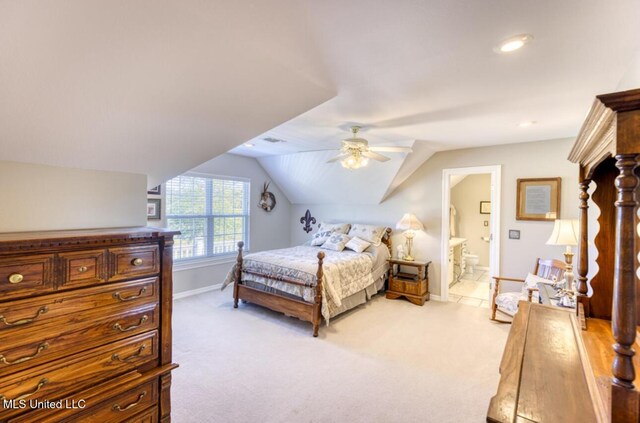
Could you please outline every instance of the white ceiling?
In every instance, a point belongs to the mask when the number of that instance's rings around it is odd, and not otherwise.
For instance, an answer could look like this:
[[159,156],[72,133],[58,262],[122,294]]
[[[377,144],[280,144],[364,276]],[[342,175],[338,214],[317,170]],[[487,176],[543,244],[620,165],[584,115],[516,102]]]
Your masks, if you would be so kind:
[[[594,95],[613,91],[640,50],[640,0],[488,1],[440,0],[274,0],[266,1],[134,0],[130,1],[60,0],[53,2],[0,0],[0,159],[147,174],[151,185],[170,178],[253,138],[254,148],[239,147],[232,152],[258,157],[325,148],[338,148],[352,123],[363,125],[362,135],[374,145],[415,145],[422,153],[393,159],[385,169],[384,192],[362,200],[380,201],[434,151],[575,136]],[[348,178],[364,178],[368,171],[345,173],[338,166],[324,166],[323,152],[304,160],[319,179],[324,172],[334,172],[339,186]],[[512,55],[498,55],[491,50],[500,40],[519,33],[533,33],[534,42]],[[265,135],[283,139],[288,143],[272,145],[261,140]],[[538,124],[520,129],[518,122],[535,120]],[[283,187],[287,175],[273,178]]]
[[[256,157],[322,148],[337,148],[353,123],[365,126],[361,134],[373,144],[388,145],[417,140],[426,141],[435,151],[575,136],[595,95],[613,91],[640,48],[640,0],[515,1],[511,0],[474,1],[428,0],[381,1],[359,0],[343,1],[325,0],[308,3],[308,22],[319,47],[319,51],[339,94],[335,98],[253,140],[254,148],[239,147],[232,152]],[[493,49],[503,38],[522,33],[532,33],[535,39],[520,51],[507,55],[494,54]],[[286,144],[271,145],[262,140],[265,135],[286,140]],[[537,121],[535,125],[525,128],[517,126],[522,121]]]

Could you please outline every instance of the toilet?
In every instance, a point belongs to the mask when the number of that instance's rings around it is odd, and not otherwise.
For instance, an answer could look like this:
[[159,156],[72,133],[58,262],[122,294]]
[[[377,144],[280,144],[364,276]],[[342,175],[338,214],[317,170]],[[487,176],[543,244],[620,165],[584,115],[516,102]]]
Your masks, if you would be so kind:
[[479,262],[479,256],[474,254],[465,254],[464,257],[465,262],[466,266],[466,271],[471,274],[475,273],[475,267]]

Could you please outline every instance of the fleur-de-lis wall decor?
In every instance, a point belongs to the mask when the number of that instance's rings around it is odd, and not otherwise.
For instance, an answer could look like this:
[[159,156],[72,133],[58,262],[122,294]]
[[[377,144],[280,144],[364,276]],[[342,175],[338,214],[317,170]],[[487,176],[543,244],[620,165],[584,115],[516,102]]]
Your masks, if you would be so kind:
[[307,209],[305,214],[304,216],[300,218],[300,223],[304,225],[303,230],[307,233],[309,233],[313,229],[311,225],[316,223],[316,218],[312,217],[309,209]]

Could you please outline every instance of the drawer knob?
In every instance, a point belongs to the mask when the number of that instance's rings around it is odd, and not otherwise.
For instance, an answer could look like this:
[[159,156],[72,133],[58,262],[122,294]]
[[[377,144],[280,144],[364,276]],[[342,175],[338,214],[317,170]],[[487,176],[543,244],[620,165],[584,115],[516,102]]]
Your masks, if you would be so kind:
[[138,397],[135,402],[132,403],[124,407],[122,407],[118,404],[114,404],[112,407],[113,410],[116,411],[120,412],[125,411],[134,407],[137,406],[146,395],[146,391],[143,391]]
[[83,273],[87,271],[88,269],[88,267],[86,266],[82,266],[78,268],[78,272],[81,273]]
[[136,258],[131,261],[132,265],[137,266],[139,266],[143,264],[143,260],[140,258]]
[[10,275],[9,275],[8,279],[10,283],[15,284],[22,282],[24,280],[24,276],[22,274],[18,273],[14,273]]

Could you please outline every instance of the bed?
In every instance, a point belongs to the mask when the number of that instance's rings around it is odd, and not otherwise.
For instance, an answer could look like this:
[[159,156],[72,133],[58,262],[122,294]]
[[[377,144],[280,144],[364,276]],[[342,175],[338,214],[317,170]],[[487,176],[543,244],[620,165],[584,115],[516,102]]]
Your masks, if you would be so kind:
[[243,242],[239,242],[237,260],[226,283],[235,282],[233,291],[234,308],[238,308],[238,304],[240,300],[259,305],[312,323],[314,337],[318,336],[319,326],[323,319],[328,323],[331,318],[364,303],[383,288],[388,275],[388,259],[391,255],[391,229],[385,228],[380,245],[372,245],[361,253],[349,250],[335,251],[307,244],[290,248],[259,252],[243,256]]

